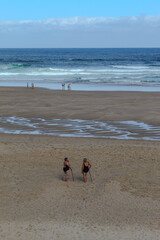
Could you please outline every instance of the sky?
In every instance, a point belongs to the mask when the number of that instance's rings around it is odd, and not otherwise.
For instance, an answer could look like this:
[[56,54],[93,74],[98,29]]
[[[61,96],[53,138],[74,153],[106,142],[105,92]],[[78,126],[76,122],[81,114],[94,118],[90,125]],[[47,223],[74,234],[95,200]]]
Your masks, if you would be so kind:
[[43,48],[51,47],[55,48],[62,47],[160,47],[160,0],[13,0],[0,0],[0,48],[25,47],[45,47]]

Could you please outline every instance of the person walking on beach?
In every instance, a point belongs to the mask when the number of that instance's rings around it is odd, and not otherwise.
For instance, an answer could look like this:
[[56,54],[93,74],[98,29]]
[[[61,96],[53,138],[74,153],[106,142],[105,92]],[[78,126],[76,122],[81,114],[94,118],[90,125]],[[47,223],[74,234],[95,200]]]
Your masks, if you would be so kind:
[[34,83],[32,83],[32,89],[34,89]]
[[68,86],[68,90],[71,90],[71,84],[69,82]]
[[72,172],[72,168],[70,166],[68,158],[64,158],[64,164],[63,168],[64,174],[64,179],[63,177],[64,181],[68,181],[69,177],[69,170],[70,168]]
[[62,90],[65,90],[65,83],[62,83]]
[[82,170],[83,177],[85,184],[87,181],[87,174],[92,165],[91,164],[88,160],[87,162],[87,158],[85,158],[83,159]]

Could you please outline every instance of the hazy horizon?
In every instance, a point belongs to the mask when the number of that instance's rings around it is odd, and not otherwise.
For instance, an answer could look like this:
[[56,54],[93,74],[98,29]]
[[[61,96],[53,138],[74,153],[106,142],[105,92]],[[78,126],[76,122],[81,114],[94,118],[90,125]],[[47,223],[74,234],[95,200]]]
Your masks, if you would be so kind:
[[72,0],[67,1],[63,0],[56,1],[46,0],[45,2],[41,0],[28,1],[26,2],[17,0],[13,1],[9,0],[1,3],[0,14],[0,48],[160,48],[160,0],[154,0],[154,5],[152,0],[129,0],[114,0],[110,1],[102,0],[81,0],[79,3]]

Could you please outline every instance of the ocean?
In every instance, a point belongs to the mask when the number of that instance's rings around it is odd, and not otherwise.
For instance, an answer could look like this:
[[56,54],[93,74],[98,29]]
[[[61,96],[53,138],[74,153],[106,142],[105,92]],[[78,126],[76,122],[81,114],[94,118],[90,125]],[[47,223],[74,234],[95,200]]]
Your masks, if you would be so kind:
[[160,91],[160,48],[149,48],[143,49],[137,48],[109,49],[111,48],[99,49],[92,49],[87,49],[0,49],[0,86],[26,86],[27,82],[30,84],[34,83],[38,87],[42,87],[54,89],[61,89],[63,82],[66,86],[71,83],[71,90],[122,90],[126,91],[130,90],[151,91]]

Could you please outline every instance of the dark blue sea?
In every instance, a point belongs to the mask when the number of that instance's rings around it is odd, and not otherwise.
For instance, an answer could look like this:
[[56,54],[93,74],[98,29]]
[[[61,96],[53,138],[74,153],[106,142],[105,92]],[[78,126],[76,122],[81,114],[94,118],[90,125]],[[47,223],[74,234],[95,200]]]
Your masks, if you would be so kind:
[[133,90],[160,91],[160,48],[135,49],[108,49],[103,49],[0,49],[0,86],[26,86],[27,82],[30,84],[33,83],[37,86],[42,87],[57,89],[61,88],[62,83],[68,84],[70,83],[73,90]]

